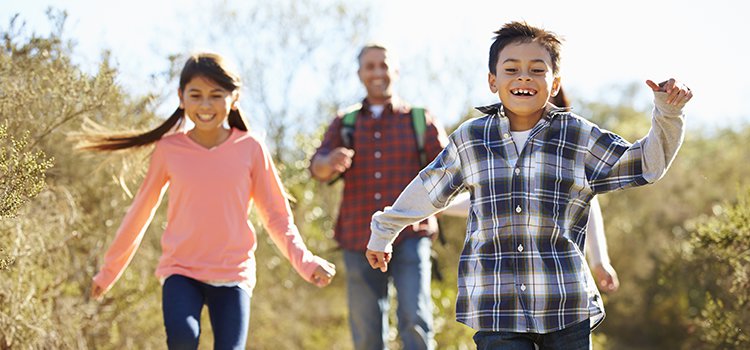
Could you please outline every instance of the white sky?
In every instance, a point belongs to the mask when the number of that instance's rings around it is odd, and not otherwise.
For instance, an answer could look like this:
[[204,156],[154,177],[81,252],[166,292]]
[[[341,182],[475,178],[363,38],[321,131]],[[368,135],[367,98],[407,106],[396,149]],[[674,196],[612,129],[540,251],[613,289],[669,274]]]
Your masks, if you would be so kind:
[[[611,98],[612,87],[650,79],[660,81],[672,76],[690,86],[695,96],[686,109],[691,125],[705,127],[723,126],[727,123],[750,123],[750,113],[743,108],[750,99],[750,75],[746,66],[750,59],[750,5],[743,1],[716,0],[708,1],[683,0],[575,1],[511,1],[467,0],[457,1],[385,0],[372,15],[374,39],[388,43],[401,58],[402,76],[401,86],[408,87],[420,82],[408,82],[409,57],[428,52],[435,57],[433,69],[440,73],[441,66],[454,59],[467,65],[462,71],[467,81],[459,86],[422,87],[413,90],[409,97],[429,106],[445,123],[457,120],[466,102],[446,99],[445,89],[459,89],[474,106],[495,101],[486,86],[486,59],[493,31],[508,20],[523,20],[549,29],[565,37],[562,68],[563,85],[572,96],[590,100]],[[172,42],[180,33],[179,13],[201,10],[209,1],[181,1],[135,0],[126,1],[0,0],[0,27],[6,28],[11,15],[19,12],[29,29],[38,33],[47,33],[50,27],[44,11],[49,6],[68,10],[67,37],[76,40],[76,61],[91,69],[99,61],[101,49],[109,49],[121,72],[121,84],[135,92],[146,92],[149,86],[143,86],[150,74],[164,70],[167,64],[166,55],[182,50],[185,42]],[[430,95],[436,89],[442,89],[443,94]]]

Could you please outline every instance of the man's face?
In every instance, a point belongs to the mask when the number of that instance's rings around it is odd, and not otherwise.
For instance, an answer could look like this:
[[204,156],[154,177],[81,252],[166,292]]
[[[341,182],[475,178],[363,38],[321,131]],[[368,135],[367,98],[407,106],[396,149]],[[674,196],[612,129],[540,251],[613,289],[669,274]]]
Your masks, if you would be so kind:
[[365,51],[360,58],[360,66],[358,73],[360,80],[367,90],[367,97],[370,103],[381,104],[391,98],[393,94],[391,82],[397,79],[398,73],[393,62],[389,57],[387,51],[381,49],[373,48]]
[[490,73],[488,81],[490,89],[493,93],[497,93],[509,117],[535,117],[540,116],[550,96],[556,93],[559,87],[559,77],[555,77],[552,72],[552,66],[550,54],[544,47],[534,41],[529,43],[512,43],[503,48],[499,54],[496,66],[496,75]]

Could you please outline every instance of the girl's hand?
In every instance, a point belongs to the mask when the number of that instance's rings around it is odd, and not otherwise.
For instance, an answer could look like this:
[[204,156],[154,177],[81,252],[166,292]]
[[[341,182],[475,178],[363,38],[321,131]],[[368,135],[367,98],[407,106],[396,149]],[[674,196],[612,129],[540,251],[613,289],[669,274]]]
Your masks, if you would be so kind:
[[677,83],[675,79],[671,78],[669,80],[656,84],[651,80],[647,80],[646,83],[654,92],[664,92],[668,94],[666,102],[671,105],[683,105],[689,101],[693,96],[692,92],[686,85]]
[[90,297],[98,301],[101,301],[106,291],[95,282],[92,282]]
[[606,293],[618,291],[617,290],[619,287],[619,282],[616,271],[614,269],[610,264],[603,265],[598,263],[593,269],[593,274],[597,283],[599,284],[600,290]]
[[317,267],[314,271],[312,275],[313,284],[319,287],[324,287],[330,284],[331,281],[336,274],[335,265],[327,261],[326,263]]

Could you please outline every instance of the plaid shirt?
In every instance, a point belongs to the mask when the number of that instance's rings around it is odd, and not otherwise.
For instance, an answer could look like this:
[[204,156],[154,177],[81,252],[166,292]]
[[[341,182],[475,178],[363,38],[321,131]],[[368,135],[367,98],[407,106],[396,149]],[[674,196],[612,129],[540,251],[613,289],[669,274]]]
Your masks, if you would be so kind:
[[[362,107],[356,119],[352,147],[355,151],[352,165],[344,175],[345,184],[334,236],[340,246],[344,249],[364,252],[370,235],[370,223],[372,215],[387,204],[392,203],[421,169],[415,136],[410,113],[412,107],[398,102],[394,97],[392,104],[387,105],[379,118],[373,117],[367,101],[362,101]],[[426,111],[425,151],[428,159],[432,159],[438,155],[447,142],[447,137],[443,128],[437,124],[430,113]],[[344,146],[341,136],[342,114],[335,118],[326,131],[321,144],[313,157],[327,154],[335,148]],[[405,229],[396,244],[403,238],[427,236],[437,232],[436,218],[432,217]]]
[[[419,174],[433,207],[442,209],[459,191],[468,190],[473,201],[467,224],[467,235],[460,259],[456,319],[477,330],[534,333],[549,333],[591,318],[592,329],[604,318],[604,311],[600,296],[584,258],[583,251],[590,201],[595,194],[654,182],[665,172],[681,143],[682,120],[666,126],[668,118],[655,117],[649,148],[658,144],[658,150],[643,163],[643,140],[632,144],[570,112],[552,107],[532,130],[522,152],[518,153],[511,137],[509,119],[502,114],[502,104],[477,108],[488,115],[467,122],[451,135],[446,149]],[[663,107],[671,116],[676,114],[667,107]]]

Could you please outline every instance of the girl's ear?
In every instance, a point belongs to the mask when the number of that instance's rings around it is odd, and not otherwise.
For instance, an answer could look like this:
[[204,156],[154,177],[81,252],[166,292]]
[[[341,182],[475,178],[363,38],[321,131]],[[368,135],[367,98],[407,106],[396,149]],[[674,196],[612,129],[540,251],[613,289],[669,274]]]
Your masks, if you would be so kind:
[[231,105],[231,110],[238,110],[239,106],[239,102],[240,94],[239,90],[235,90],[233,93],[233,99]]
[[182,90],[178,88],[177,91],[178,89],[179,104],[179,108],[184,109],[184,98]]

